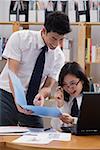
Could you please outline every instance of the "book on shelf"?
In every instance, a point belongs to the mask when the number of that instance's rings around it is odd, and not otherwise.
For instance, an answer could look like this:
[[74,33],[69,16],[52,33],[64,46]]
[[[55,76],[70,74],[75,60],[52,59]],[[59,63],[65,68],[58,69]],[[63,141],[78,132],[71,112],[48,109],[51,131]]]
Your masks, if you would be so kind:
[[99,63],[100,63],[100,47],[96,47],[96,62]]
[[89,38],[88,37],[87,41],[86,54],[86,62],[89,63],[90,63],[90,43],[91,39]]
[[67,62],[70,61],[70,51],[72,47],[71,48],[71,43],[72,41],[67,38],[64,38],[63,45],[63,50],[65,58],[66,63]]
[[92,45],[92,39],[90,38],[88,38],[86,42],[86,48],[85,57],[86,63],[100,63],[100,47],[95,45]]
[[29,6],[28,8],[29,2],[30,1],[26,1],[18,0],[20,1],[16,0],[11,0],[9,11],[9,20],[12,21],[28,21],[28,13],[29,9],[28,11]]

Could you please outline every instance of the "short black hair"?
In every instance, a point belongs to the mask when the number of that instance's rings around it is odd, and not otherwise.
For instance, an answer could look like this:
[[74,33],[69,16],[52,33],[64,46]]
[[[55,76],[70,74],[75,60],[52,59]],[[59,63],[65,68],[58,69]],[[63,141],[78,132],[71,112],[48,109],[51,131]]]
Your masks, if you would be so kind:
[[[88,93],[89,89],[89,81],[81,66],[76,62],[69,62],[65,64],[62,68],[59,75],[58,84],[59,86],[63,87],[63,85],[64,77],[68,74],[74,75],[75,76],[81,80],[83,84],[83,87],[82,92],[85,91],[87,91]],[[64,98],[67,102],[69,98],[69,95],[65,90],[64,93]]]
[[63,35],[70,32],[71,31],[70,26],[69,20],[68,16],[64,13],[59,11],[54,11],[56,12],[53,12],[47,15],[46,19],[45,20],[44,27],[46,28],[47,32],[55,32],[61,35]]

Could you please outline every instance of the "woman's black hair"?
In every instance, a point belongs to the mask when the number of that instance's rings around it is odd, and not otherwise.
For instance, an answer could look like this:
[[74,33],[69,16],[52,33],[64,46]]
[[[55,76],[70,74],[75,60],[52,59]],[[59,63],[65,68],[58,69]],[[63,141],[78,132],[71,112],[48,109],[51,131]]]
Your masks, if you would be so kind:
[[[81,80],[83,84],[83,87],[82,92],[85,91],[89,91],[89,82],[87,77],[80,65],[76,62],[69,62],[65,64],[62,68],[59,75],[58,84],[59,86],[63,87],[63,85],[64,77],[68,74],[74,75],[75,76]],[[65,90],[64,93],[64,97],[65,101],[68,101],[69,99],[69,95]]]

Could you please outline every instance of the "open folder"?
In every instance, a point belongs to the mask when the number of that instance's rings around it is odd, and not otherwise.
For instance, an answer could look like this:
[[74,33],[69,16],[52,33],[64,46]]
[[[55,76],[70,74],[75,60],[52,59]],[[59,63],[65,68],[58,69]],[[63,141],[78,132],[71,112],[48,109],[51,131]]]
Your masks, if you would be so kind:
[[59,117],[61,114],[60,110],[58,108],[54,107],[38,106],[31,105],[27,105],[26,97],[25,96],[24,89],[19,78],[10,70],[8,71],[9,75],[9,76],[11,80],[13,87],[14,91],[15,99],[16,104],[20,105],[21,107],[27,109],[27,110],[31,110],[33,113],[33,115],[36,115],[44,117]]

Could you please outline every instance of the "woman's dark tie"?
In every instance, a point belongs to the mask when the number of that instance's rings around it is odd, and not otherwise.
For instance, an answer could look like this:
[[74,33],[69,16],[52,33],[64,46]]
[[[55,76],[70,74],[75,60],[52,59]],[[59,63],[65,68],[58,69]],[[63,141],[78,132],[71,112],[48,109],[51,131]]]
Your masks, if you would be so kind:
[[71,110],[71,116],[76,117],[78,117],[79,111],[78,107],[77,100],[75,97],[73,100],[73,104]]

